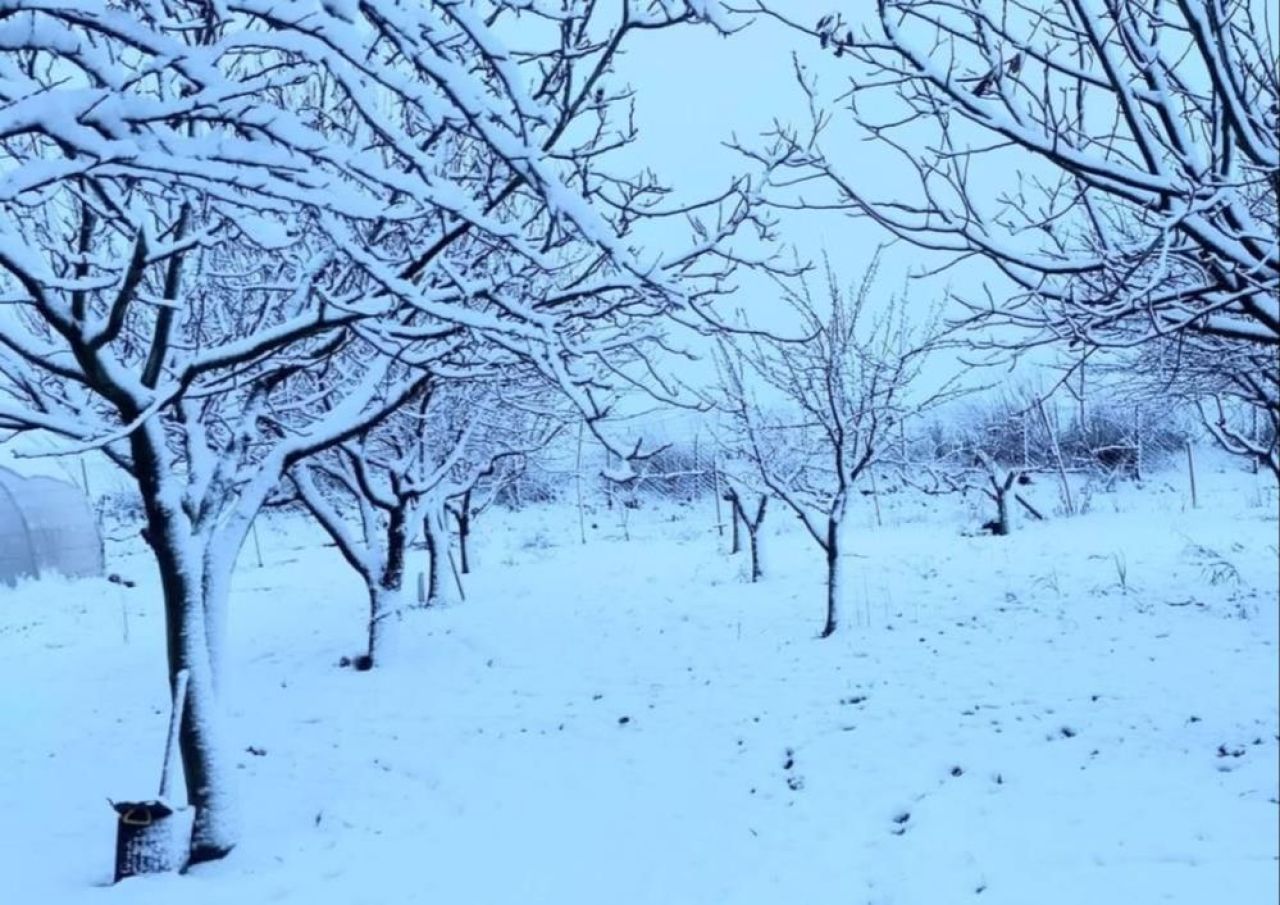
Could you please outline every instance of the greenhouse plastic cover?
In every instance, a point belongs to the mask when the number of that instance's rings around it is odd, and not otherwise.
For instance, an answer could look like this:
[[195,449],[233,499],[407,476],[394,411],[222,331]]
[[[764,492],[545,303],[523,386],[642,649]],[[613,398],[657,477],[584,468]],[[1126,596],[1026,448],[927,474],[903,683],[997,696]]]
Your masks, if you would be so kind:
[[22,577],[34,578],[54,572],[73,577],[100,575],[103,571],[103,547],[93,511],[81,490],[73,484],[48,477],[25,477],[0,466],[0,584],[14,585]]

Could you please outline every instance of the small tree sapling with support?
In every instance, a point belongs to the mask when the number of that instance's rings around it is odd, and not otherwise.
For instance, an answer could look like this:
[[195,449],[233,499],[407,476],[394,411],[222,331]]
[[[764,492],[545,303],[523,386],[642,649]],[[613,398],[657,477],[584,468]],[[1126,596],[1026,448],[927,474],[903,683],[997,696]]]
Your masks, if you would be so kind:
[[764,493],[757,494],[754,506],[749,508],[743,501],[742,493],[736,488],[731,486],[725,493],[725,500],[731,504],[735,524],[734,531],[734,546],[737,553],[738,541],[738,522],[746,528],[750,558],[750,582],[757,583],[764,575],[762,567],[759,534],[766,512],[769,495]]
[[930,495],[963,494],[976,489],[995,505],[995,516],[983,523],[982,529],[995,536],[1008,536],[1014,531],[1011,502],[1015,502],[1035,520],[1044,520],[1043,514],[1014,488],[1030,483],[1030,470],[1022,467],[1004,467],[983,449],[966,444],[951,457],[963,459],[959,465],[946,461],[938,463],[917,464],[899,463],[898,476],[905,485]]
[[[906,486],[931,496],[978,491],[995,505],[995,516],[983,522],[982,529],[995,536],[1008,536],[1014,529],[1014,502],[1034,520],[1043,520],[1043,514],[1018,491],[1030,483],[1035,467],[1030,464],[1023,424],[1025,415],[1036,402],[1022,408],[1006,394],[978,402],[952,418],[950,430],[935,424],[930,442],[921,456],[909,456],[903,451],[892,464],[896,479]],[[1022,464],[1008,465],[1009,459],[1016,459]]]
[[1004,469],[982,450],[978,449],[974,453],[974,459],[982,469],[987,481],[981,485],[982,492],[996,505],[996,517],[986,525],[994,536],[1008,536],[1012,530],[1012,521],[1009,502],[1011,497],[1036,520],[1043,520],[1043,515],[1012,488],[1029,481],[1026,470],[1014,468]]
[[[475,473],[475,481],[452,497],[446,503],[446,511],[453,518],[458,548],[458,570],[461,575],[471,575],[473,562],[469,542],[474,529],[475,521],[495,503],[504,490],[518,480],[524,469],[526,452],[535,451],[531,449],[525,451],[506,451],[497,453],[491,463]],[[555,435],[549,432],[544,439],[535,442],[544,445]]]
[[480,424],[478,434],[470,445],[468,455],[451,470],[444,513],[452,518],[457,538],[458,554],[457,572],[464,576],[472,573],[473,559],[469,542],[477,519],[494,505],[503,492],[513,486],[525,471],[528,456],[546,447],[561,433],[569,416],[562,401],[548,387],[535,380],[526,387],[511,386],[491,400],[490,407],[504,412],[503,416],[490,418]]

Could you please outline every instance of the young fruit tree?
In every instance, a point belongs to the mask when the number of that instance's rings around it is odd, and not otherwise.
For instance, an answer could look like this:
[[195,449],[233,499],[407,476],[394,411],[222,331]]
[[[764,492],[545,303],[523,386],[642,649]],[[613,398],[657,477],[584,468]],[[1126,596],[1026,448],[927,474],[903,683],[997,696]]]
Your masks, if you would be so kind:
[[466,445],[455,461],[432,508],[437,514],[435,521],[423,520],[424,535],[429,537],[428,528],[439,524],[434,533],[439,542],[428,543],[428,590],[434,585],[439,586],[439,561],[432,549],[447,549],[451,541],[447,525],[452,520],[458,556],[455,565],[459,577],[472,573],[473,561],[470,542],[477,518],[495,504],[522,476],[530,457],[543,450],[557,438],[577,412],[567,405],[564,394],[532,373],[506,373],[497,380],[469,382],[454,389],[447,406],[442,406],[440,423],[432,436]]
[[[436,485],[427,496],[422,519],[423,538],[428,556],[424,595],[427,604],[452,599],[451,588],[462,594],[462,577],[471,571],[470,537],[474,529],[474,519],[492,504],[500,492],[519,472],[528,457],[544,448],[558,436],[574,411],[559,388],[548,384],[535,372],[510,369],[499,378],[453,383],[429,411],[424,442],[428,445],[427,460],[435,465]],[[452,538],[456,534],[458,557],[454,560]],[[451,519],[457,532],[448,530]]]
[[[748,438],[742,430],[741,417],[730,417],[725,425],[718,423],[714,432],[718,451],[716,461],[716,486],[722,488],[719,499],[728,504],[730,524],[729,554],[736,557],[743,549],[742,538],[745,533],[747,542],[749,578],[753,584],[765,576],[761,532],[768,509],[769,490],[760,479],[755,455]],[[721,388],[740,384],[741,372],[729,370],[740,364],[723,345],[717,357]]]
[[[353,324],[382,301],[330,309],[322,302],[323,284],[352,279],[350,271],[310,252],[305,241],[264,249],[226,225],[227,237],[213,239],[202,225],[200,244],[182,240],[184,222],[225,222],[216,202],[177,190],[177,198],[153,197],[147,182],[121,185],[86,177],[83,188],[65,186],[67,207],[31,210],[31,253],[5,263],[23,276],[24,298],[5,314],[1,425],[15,431],[43,430],[68,439],[72,450],[99,449],[135,480],[145,515],[143,534],[153,555],[163,592],[170,681],[188,675],[179,740],[188,801],[195,809],[189,861],[222,857],[236,843],[236,810],[220,715],[228,600],[234,564],[254,519],[291,463],[362,429],[409,396],[423,375],[384,355]],[[402,361],[432,345],[425,339],[404,348]],[[114,215],[99,218],[99,201]]]
[[[1084,353],[1161,344],[1161,377],[1201,403],[1207,427],[1228,450],[1275,461],[1274,453],[1248,433],[1255,412],[1274,424],[1280,402],[1280,82],[1277,19],[1268,4],[1247,0],[1052,0],[1030,6],[1006,0],[878,0],[854,12],[828,14],[813,24],[794,21],[784,4],[758,0],[750,8],[812,36],[812,54],[838,58],[850,71],[848,106],[854,122],[884,153],[890,191],[860,174],[859,158],[822,145],[820,122],[812,135],[782,134],[772,154],[806,179],[832,189],[828,203],[871,218],[900,238],[959,260],[975,256],[994,264],[1003,278],[968,305],[985,330],[985,348],[1017,352],[1051,341]],[[799,78],[823,118],[827,115],[808,74]],[[1204,366],[1221,376],[1205,385]]]
[[899,476],[903,484],[931,495],[958,493],[963,495],[974,489],[987,498],[995,507],[994,517],[982,523],[982,530],[996,536],[1009,536],[1015,524],[1012,503],[1016,502],[1027,515],[1036,520],[1043,520],[1045,516],[1018,490],[1032,481],[1027,468],[1001,464],[978,443],[967,442],[935,461],[920,463],[899,463]]
[[698,324],[709,318],[688,280],[715,286],[739,261],[728,247],[741,226],[755,224],[750,185],[737,181],[714,201],[692,248],[643,256],[627,237],[634,222],[660,209],[663,189],[653,179],[613,176],[602,156],[631,139],[628,92],[607,77],[624,38],[706,18],[704,2],[627,2],[608,12],[504,0],[425,4],[264,2],[27,0],[0,13],[0,431],[41,431],[66,439],[65,450],[99,450],[133,477],[144,503],[146,531],[163,587],[171,685],[184,670],[190,677],[179,737],[188,801],[195,811],[188,861],[221,858],[237,843],[236,802],[221,713],[228,594],[235,561],[254,518],[292,465],[356,437],[423,389],[430,368],[532,360],[584,409],[602,417],[591,376],[619,349],[633,350],[660,333],[652,324],[670,315]]
[[752,493],[741,483],[726,475],[722,476],[728,488],[724,491],[724,500],[729,503],[731,510],[733,546],[730,553],[739,553],[740,528],[745,529],[748,539],[749,565],[750,582],[755,583],[764,577],[760,540],[760,533],[767,510],[769,498],[767,493]]
[[362,671],[386,662],[394,653],[401,624],[413,604],[410,553],[413,542],[421,536],[427,545],[425,605],[441,600],[450,581],[460,581],[449,553],[449,539],[443,524],[447,501],[471,494],[481,478],[494,472],[506,460],[543,448],[560,426],[529,405],[545,394],[545,387],[523,388],[511,381],[473,377],[449,380],[431,379],[396,411],[354,437],[295,464],[288,475],[304,504],[366,584],[369,604],[366,652],[352,661]]
[[825,298],[818,300],[805,282],[785,292],[805,332],[797,338],[772,337],[758,333],[722,342],[720,359],[725,410],[731,415],[742,454],[754,467],[761,485],[795,513],[826,558],[826,606],[821,638],[829,637],[839,626],[847,547],[846,524],[861,478],[889,453],[900,424],[944,401],[953,393],[954,379],[926,388],[920,374],[929,355],[942,345],[932,320],[912,324],[902,301],[894,298],[881,306],[871,293],[875,270],[874,264],[854,291],[843,291],[828,270]]

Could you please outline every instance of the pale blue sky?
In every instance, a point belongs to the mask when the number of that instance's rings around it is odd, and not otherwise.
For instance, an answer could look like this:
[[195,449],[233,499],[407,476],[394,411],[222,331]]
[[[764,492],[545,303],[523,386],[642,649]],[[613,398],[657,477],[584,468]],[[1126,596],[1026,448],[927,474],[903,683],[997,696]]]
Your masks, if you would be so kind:
[[[628,164],[649,166],[686,201],[721,190],[735,174],[749,170],[750,162],[724,145],[734,135],[743,144],[763,143],[775,120],[805,128],[808,120],[805,98],[794,78],[793,52],[817,78],[822,92],[833,98],[842,92],[853,71],[846,60],[838,61],[805,38],[771,20],[761,19],[732,36],[722,36],[709,27],[683,28],[635,36],[617,72],[636,89],[636,118],[641,137],[623,158]],[[780,215],[780,239],[797,247],[804,257],[818,261],[825,252],[846,283],[856,283],[878,247],[893,237],[869,220],[836,213],[784,213]],[[943,264],[948,258],[898,242],[883,253],[877,286],[881,298],[908,293],[912,310],[926,314],[954,288],[975,292],[994,273],[986,266],[972,261],[937,277],[907,282],[907,272]],[[884,151],[862,137],[848,112],[833,105],[834,119],[826,134],[824,148],[845,173],[890,196],[900,175]],[[777,328],[783,307],[774,302],[775,293],[769,283],[745,277],[735,300],[755,323]],[[790,0],[786,10],[800,19],[816,19],[831,8],[830,0]],[[926,377],[931,381],[944,379],[958,366],[955,357],[940,354]],[[682,371],[696,382],[695,369],[682,364]],[[983,373],[982,382],[999,379],[1000,374]]]

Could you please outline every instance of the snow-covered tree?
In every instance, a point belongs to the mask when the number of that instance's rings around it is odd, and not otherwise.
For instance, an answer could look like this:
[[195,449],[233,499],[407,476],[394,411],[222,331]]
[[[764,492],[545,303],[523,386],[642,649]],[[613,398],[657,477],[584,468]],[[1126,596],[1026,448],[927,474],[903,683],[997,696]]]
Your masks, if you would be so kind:
[[[743,537],[745,533],[750,581],[754,583],[765,577],[765,560],[761,532],[768,509],[770,490],[762,478],[758,462],[761,456],[786,457],[793,453],[784,446],[787,438],[776,435],[752,436],[748,417],[754,415],[758,422],[764,413],[752,411],[758,400],[748,390],[749,381],[744,380],[742,355],[728,339],[721,343],[716,361],[719,371],[720,406],[729,410],[730,418],[716,421],[714,431],[717,448],[715,484],[721,489],[721,500],[728,504],[730,524],[730,555],[736,555],[743,551]],[[739,336],[738,345],[750,342],[745,336]]]
[[1182,337],[1171,337],[1142,346],[1132,358],[1118,365],[1126,371],[1125,381],[1135,396],[1147,402],[1152,411],[1167,411],[1170,402],[1191,406],[1200,415],[1200,421],[1223,449],[1249,460],[1280,478],[1280,347],[1230,342],[1220,338],[1183,341]]
[[[961,258],[981,255],[1004,275],[985,296],[967,298],[976,320],[999,329],[988,332],[991,347],[1014,350],[1052,341],[1087,350],[1161,343],[1167,383],[1186,378],[1187,396],[1201,389],[1207,424],[1228,449],[1266,457],[1239,426],[1220,416],[1217,401],[1227,391],[1274,421],[1280,406],[1275,376],[1280,367],[1280,75],[1276,69],[1277,19],[1255,0],[1053,0],[1030,6],[1004,0],[880,0],[856,12],[834,12],[813,23],[790,20],[786,5],[762,0],[752,7],[811,35],[813,52],[849,66],[851,116],[888,156],[874,180],[859,172],[861,159],[812,135],[782,134],[772,153],[803,173],[810,189],[820,180],[835,193],[821,200],[871,218],[905,240]],[[1193,358],[1231,370],[1229,391],[1202,386]],[[801,71],[801,83],[812,93],[813,76]]]
[[756,468],[762,486],[793,511],[826,557],[826,615],[821,637],[830,636],[838,627],[843,585],[846,523],[860,479],[887,454],[901,422],[941,402],[951,391],[952,383],[927,388],[919,381],[922,365],[940,342],[931,322],[908,322],[901,300],[878,306],[871,293],[876,267],[870,267],[854,292],[843,291],[828,270],[825,297],[817,297],[804,282],[785,295],[795,309],[805,334],[792,338],[773,338],[755,334],[722,344],[721,368],[726,409],[733,417],[743,456]]
[[661,317],[702,326],[714,321],[704,302],[739,261],[729,246],[740,227],[755,224],[750,185],[736,181],[706,209],[688,248],[644,255],[628,238],[638,220],[661,213],[663,189],[652,177],[620,177],[606,167],[607,153],[632,139],[627,92],[609,73],[626,36],[710,17],[706,3],[630,0],[606,12],[593,3],[548,4],[501,0],[448,3],[158,0],[23,2],[0,10],[0,427],[66,437],[69,449],[100,449],[137,480],[165,596],[171,683],[182,669],[191,676],[180,738],[188,800],[196,809],[190,861],[221,857],[236,843],[235,802],[217,713],[230,574],[252,520],[290,467],[310,455],[356,437],[422,388],[430,364],[531,361],[594,418],[606,415],[608,390],[595,376],[619,358],[643,362],[645,343],[662,341]]
[[394,413],[350,439],[294,465],[289,475],[303,502],[368,586],[369,610],[366,654],[354,662],[363,669],[383,662],[395,645],[392,639],[413,600],[411,545],[421,536],[427,545],[425,604],[444,597],[450,580],[460,580],[450,564],[448,533],[444,523],[447,503],[460,497],[469,497],[482,477],[492,474],[505,459],[524,455],[544,446],[556,429],[555,422],[533,406],[546,389],[521,387],[512,379],[492,380],[473,378],[469,381],[431,379]]
[[[429,425],[431,437],[439,440],[438,448],[447,449],[452,442],[463,442],[466,446],[446,474],[433,507],[438,521],[424,520],[424,536],[433,525],[452,521],[457,543],[457,572],[462,576],[472,573],[473,559],[470,543],[476,522],[523,473],[531,456],[536,455],[555,440],[571,417],[571,408],[558,390],[531,373],[507,372],[498,380],[471,383],[454,387],[446,405],[438,408],[439,420]],[[450,531],[437,529],[436,536],[428,545],[429,561],[428,586],[438,587],[441,555],[431,550],[445,550],[450,543]]]
[[982,528],[997,537],[1011,534],[1015,523],[1013,502],[1017,502],[1021,508],[1034,519],[1042,520],[1043,516],[1019,491],[1019,487],[1030,482],[1029,468],[1000,462],[985,449],[979,437],[969,434],[963,438],[958,446],[936,461],[895,463],[901,482],[905,485],[932,495],[977,491],[991,501],[995,508],[994,517],[983,523]]

